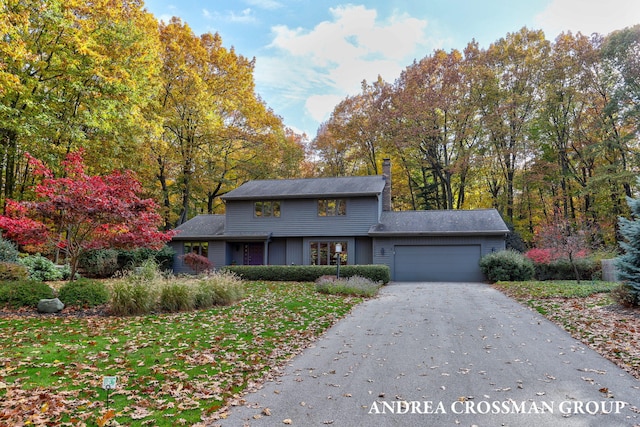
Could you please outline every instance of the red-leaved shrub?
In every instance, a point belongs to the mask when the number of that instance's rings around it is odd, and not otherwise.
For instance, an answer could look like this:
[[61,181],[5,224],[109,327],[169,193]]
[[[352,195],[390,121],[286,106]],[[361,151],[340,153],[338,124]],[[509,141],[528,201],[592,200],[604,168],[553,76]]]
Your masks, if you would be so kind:
[[183,262],[197,273],[199,273],[212,269],[212,263],[208,259],[208,258],[198,254],[194,252],[191,252],[182,256]]
[[525,256],[537,264],[547,264],[554,260],[555,258],[552,253],[550,249],[533,248],[526,252]]

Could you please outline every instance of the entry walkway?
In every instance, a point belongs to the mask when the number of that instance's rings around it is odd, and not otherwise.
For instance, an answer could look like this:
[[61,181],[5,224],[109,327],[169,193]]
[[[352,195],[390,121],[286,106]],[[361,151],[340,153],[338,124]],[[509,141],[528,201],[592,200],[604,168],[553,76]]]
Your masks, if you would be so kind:
[[360,305],[302,354],[292,360],[281,377],[246,397],[246,406],[232,408],[228,418],[219,422],[219,426],[276,426],[289,424],[295,426],[535,426],[615,427],[640,425],[640,382],[599,355],[535,312],[524,307],[485,284],[455,283],[392,283],[383,288],[379,296]]

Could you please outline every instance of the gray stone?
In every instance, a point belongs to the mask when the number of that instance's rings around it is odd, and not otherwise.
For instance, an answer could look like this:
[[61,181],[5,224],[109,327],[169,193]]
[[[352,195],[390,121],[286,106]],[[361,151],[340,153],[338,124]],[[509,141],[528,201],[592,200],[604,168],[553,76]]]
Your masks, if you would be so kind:
[[39,313],[55,313],[60,311],[64,308],[64,304],[57,298],[52,299],[41,299],[38,304],[37,308]]

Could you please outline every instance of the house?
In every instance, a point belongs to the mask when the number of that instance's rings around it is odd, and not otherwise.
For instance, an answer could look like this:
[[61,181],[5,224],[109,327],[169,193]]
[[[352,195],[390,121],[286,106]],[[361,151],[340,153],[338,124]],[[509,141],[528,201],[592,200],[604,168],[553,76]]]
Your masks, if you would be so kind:
[[225,215],[199,215],[176,228],[178,233],[169,244],[175,249],[174,271],[178,273],[191,271],[183,262],[181,255],[194,251],[208,258],[215,267],[227,265],[336,265],[336,248],[342,247],[341,264],[384,264],[390,267],[392,281],[484,281],[478,262],[482,255],[505,248],[505,238],[509,230],[496,209],[431,211],[391,211],[391,168],[389,160],[385,158],[382,176],[370,176],[250,181],[223,196],[226,207]]

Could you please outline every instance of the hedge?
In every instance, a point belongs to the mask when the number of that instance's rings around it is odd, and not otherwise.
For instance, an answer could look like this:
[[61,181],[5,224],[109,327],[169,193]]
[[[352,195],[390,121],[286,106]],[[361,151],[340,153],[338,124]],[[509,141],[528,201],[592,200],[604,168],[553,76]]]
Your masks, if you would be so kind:
[[[323,276],[335,276],[337,272],[337,266],[324,266],[311,265],[307,266],[299,265],[288,266],[282,265],[270,265],[266,266],[226,266],[221,269],[232,272],[245,280],[256,281],[260,280],[265,281],[287,281],[312,282]],[[384,265],[345,265],[340,267],[340,277],[349,278],[347,277],[358,276],[366,278],[374,282],[382,282],[384,285],[390,281],[390,271],[388,266]]]
[[[540,263],[535,263],[535,278],[541,281],[552,280],[576,280],[576,274],[573,266],[568,259],[559,259],[546,264]],[[602,276],[602,271],[601,264],[598,260],[590,258],[579,258],[574,261],[581,280],[600,280]]]

